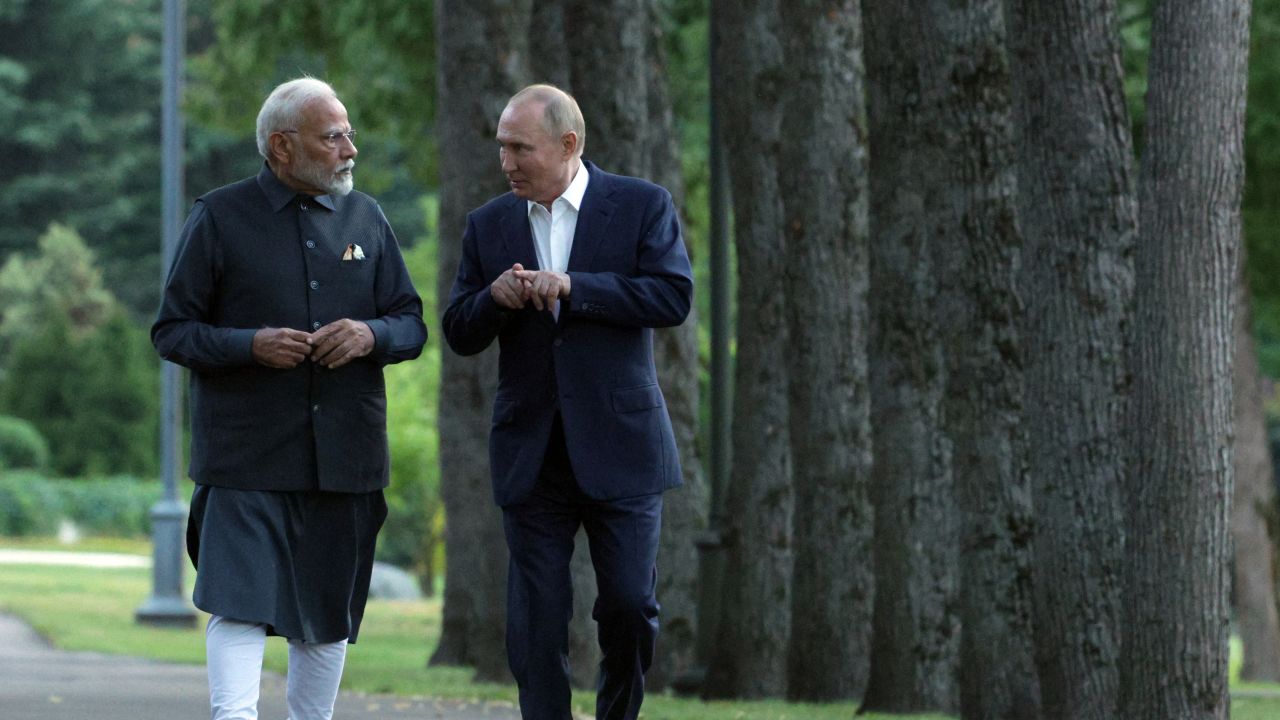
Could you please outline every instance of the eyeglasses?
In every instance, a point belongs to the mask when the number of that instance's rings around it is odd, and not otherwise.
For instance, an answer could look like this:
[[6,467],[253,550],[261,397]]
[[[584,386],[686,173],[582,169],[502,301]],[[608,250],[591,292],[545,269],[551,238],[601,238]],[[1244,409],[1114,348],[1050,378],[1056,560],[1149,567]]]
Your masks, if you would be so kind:
[[[354,145],[354,138],[358,132],[354,130],[347,131],[336,131],[319,136],[326,146],[330,148],[336,148],[340,139],[344,138]],[[298,129],[285,129],[278,131],[284,133],[299,133]]]

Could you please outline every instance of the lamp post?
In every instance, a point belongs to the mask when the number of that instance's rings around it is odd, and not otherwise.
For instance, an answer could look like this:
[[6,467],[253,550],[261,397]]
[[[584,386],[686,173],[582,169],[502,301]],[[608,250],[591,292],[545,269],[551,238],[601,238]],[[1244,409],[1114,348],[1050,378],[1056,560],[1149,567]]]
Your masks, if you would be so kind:
[[[181,378],[180,367],[168,362],[161,362],[160,474],[164,485],[164,495],[151,509],[153,544],[153,593],[136,612],[136,621],[147,624],[173,626],[191,626],[195,624],[195,613],[183,591],[183,534],[186,506],[176,496],[177,476],[181,466],[182,448]],[[179,106],[185,39],[184,0],[165,0],[164,7],[162,126],[162,265],[165,272],[171,263],[181,226],[179,214],[183,193],[183,132]]]

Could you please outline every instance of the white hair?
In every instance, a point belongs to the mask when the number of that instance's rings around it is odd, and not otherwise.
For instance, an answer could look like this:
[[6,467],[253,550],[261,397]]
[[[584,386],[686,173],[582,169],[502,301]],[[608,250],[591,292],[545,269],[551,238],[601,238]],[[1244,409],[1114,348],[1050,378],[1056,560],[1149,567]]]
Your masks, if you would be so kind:
[[259,153],[265,159],[270,159],[268,138],[273,132],[296,129],[301,122],[303,109],[313,100],[325,98],[337,98],[336,93],[328,83],[311,77],[302,77],[284,83],[276,87],[265,100],[258,114],[256,124],[256,140]]

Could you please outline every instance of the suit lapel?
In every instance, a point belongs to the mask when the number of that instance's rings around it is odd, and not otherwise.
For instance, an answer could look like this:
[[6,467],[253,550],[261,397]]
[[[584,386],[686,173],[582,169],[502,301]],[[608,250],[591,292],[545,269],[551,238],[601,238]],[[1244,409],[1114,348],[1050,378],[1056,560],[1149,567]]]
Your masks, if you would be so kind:
[[539,269],[536,250],[528,218],[528,206],[526,201],[512,196],[512,202],[503,215],[501,227],[507,256],[512,258],[526,269]]
[[575,228],[572,248],[567,268],[570,271],[582,272],[589,271],[595,254],[606,235],[608,225],[616,205],[608,198],[611,192],[609,176],[591,163],[584,161],[590,174],[590,177],[580,210]]

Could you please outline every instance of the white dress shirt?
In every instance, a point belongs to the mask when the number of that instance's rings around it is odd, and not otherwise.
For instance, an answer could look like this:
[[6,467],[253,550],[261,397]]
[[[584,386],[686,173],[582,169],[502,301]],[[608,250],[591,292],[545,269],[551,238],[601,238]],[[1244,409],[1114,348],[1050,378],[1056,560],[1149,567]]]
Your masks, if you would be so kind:
[[[566,272],[569,258],[572,248],[578,214],[589,180],[589,173],[580,161],[579,167],[573,179],[563,193],[553,201],[551,211],[535,201],[528,201],[528,215],[540,269]],[[558,316],[558,299],[552,312]]]

